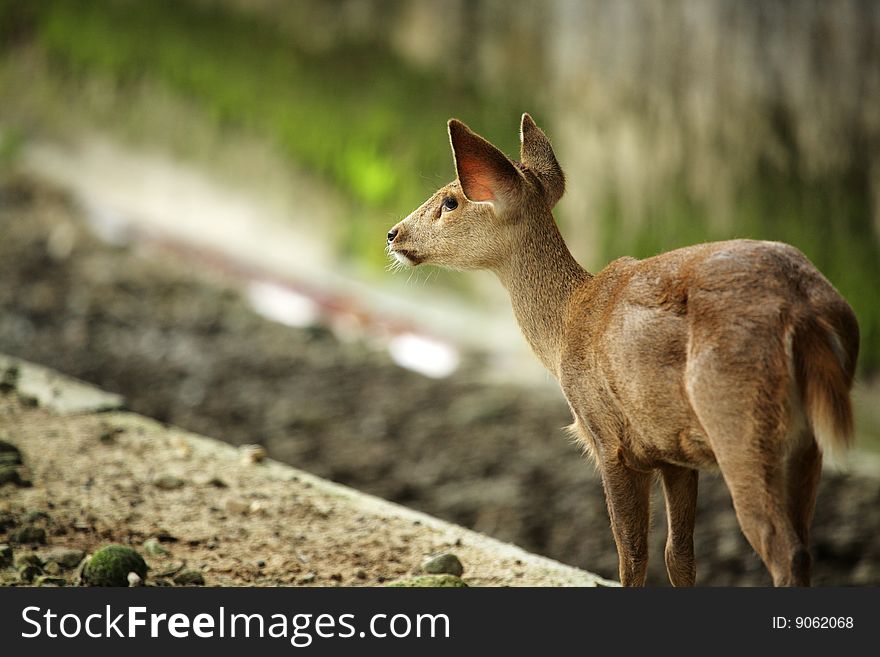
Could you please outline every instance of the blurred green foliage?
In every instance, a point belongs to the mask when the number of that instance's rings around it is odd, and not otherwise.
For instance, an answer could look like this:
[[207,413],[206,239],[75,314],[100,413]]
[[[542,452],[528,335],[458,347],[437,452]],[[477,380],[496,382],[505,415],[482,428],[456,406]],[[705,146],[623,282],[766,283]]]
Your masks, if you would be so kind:
[[0,171],[9,166],[15,162],[19,154],[24,141],[24,138],[21,132],[14,128],[9,129],[0,130]]
[[[466,85],[450,85],[405,65],[377,46],[340,46],[318,55],[301,53],[296,44],[260,20],[175,0],[153,0],[149,2],[53,0],[41,4],[34,26],[35,37],[67,75],[86,75],[94,71],[112,75],[122,85],[147,75],[204,104],[219,126],[245,129],[275,141],[292,159],[329,179],[364,210],[346,233],[346,253],[376,263],[385,263],[383,250],[374,248],[396,216],[409,211],[423,200],[427,190],[454,176],[444,130],[446,120],[454,115],[486,126],[495,116],[518,117],[515,109],[499,112],[499,98],[488,98]],[[515,123],[496,132],[510,135],[505,147],[518,147]]]

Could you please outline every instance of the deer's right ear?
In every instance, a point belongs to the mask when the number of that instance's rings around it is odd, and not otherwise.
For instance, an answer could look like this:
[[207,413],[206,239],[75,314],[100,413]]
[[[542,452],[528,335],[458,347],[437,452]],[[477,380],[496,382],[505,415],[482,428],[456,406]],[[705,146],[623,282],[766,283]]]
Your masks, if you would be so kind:
[[450,119],[448,123],[449,136],[455,162],[457,176],[464,194],[470,201],[484,201],[502,205],[514,195],[522,180],[522,175],[513,163],[496,147],[472,131],[463,123],[455,119]]

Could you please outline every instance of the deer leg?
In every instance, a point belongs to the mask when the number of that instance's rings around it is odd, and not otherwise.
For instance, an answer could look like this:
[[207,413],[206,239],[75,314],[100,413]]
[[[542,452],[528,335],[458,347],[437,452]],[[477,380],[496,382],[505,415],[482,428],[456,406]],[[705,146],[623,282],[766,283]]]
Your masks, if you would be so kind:
[[753,468],[755,464],[741,464],[739,468],[729,462],[721,468],[731,493],[737,517],[745,536],[764,562],[772,577],[775,586],[809,586],[810,555],[806,547],[795,531],[785,504],[785,494],[780,467],[774,468],[768,472],[752,474],[744,472],[745,467]]
[[686,383],[692,406],[702,427],[730,492],[741,529],[766,566],[775,586],[805,586],[809,584],[810,558],[802,532],[797,530],[791,515],[787,456],[803,442],[799,436],[790,434],[787,381],[785,372],[765,368],[760,373],[745,365],[742,354],[733,362],[723,351],[710,349],[690,354]]
[[728,439],[711,441],[719,466],[730,491],[739,524],[749,542],[761,558],[772,576],[774,586],[809,586],[810,554],[791,521],[787,501],[785,464],[782,457],[769,450],[763,453],[748,448],[762,443],[749,436],[745,441]]
[[694,555],[693,533],[694,529],[699,473],[695,470],[673,465],[666,465],[661,468],[662,481],[666,505],[668,532],[665,550],[665,560],[669,579],[673,586],[693,586],[695,582],[696,570]]
[[[821,471],[822,455],[813,436],[809,435],[806,440],[789,455],[786,464],[787,503],[789,516],[795,532],[803,545],[808,548],[810,541],[810,528],[812,523]],[[810,574],[810,564],[808,560],[805,570],[805,584],[809,586]]]
[[647,574],[650,488],[652,479],[651,473],[634,470],[614,459],[602,464],[602,474],[608,508],[614,537],[618,551],[620,580],[623,586],[644,586]]

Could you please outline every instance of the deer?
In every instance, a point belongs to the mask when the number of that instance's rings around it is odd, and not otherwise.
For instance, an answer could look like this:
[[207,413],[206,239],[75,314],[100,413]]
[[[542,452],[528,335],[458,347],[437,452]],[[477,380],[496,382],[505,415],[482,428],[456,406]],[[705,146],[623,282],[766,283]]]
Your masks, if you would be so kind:
[[810,532],[824,454],[840,454],[852,444],[853,418],[850,396],[859,348],[859,328],[853,309],[822,273],[797,248],[781,242],[737,239],[688,246],[643,259],[620,257],[594,275],[577,263],[566,244],[551,212],[565,191],[566,179],[547,136],[526,112],[521,119],[518,163],[456,118],[447,123],[456,176],[386,234],[388,255],[405,267],[432,265],[456,270],[491,269],[508,292],[519,328],[536,356],[559,383],[574,420],[567,430],[592,458],[601,477],[618,557],[621,585],[645,586],[647,571],[650,497],[654,480],[659,477],[665,501],[668,532],[663,556],[672,586],[694,586],[696,577],[693,537],[700,470],[719,470],[730,493],[740,529],[769,572],[774,586],[809,586],[811,577]]

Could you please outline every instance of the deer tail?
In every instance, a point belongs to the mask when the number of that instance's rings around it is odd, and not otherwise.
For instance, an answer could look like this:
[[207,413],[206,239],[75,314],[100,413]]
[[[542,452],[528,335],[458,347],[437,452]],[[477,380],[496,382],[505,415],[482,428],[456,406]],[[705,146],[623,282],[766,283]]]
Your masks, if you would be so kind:
[[858,352],[858,327],[853,312],[849,311],[837,317],[840,321],[832,323],[820,317],[812,317],[798,328],[793,335],[792,351],[794,370],[806,417],[819,445],[824,452],[832,456],[839,455],[852,444],[854,429],[853,415],[850,395]]

